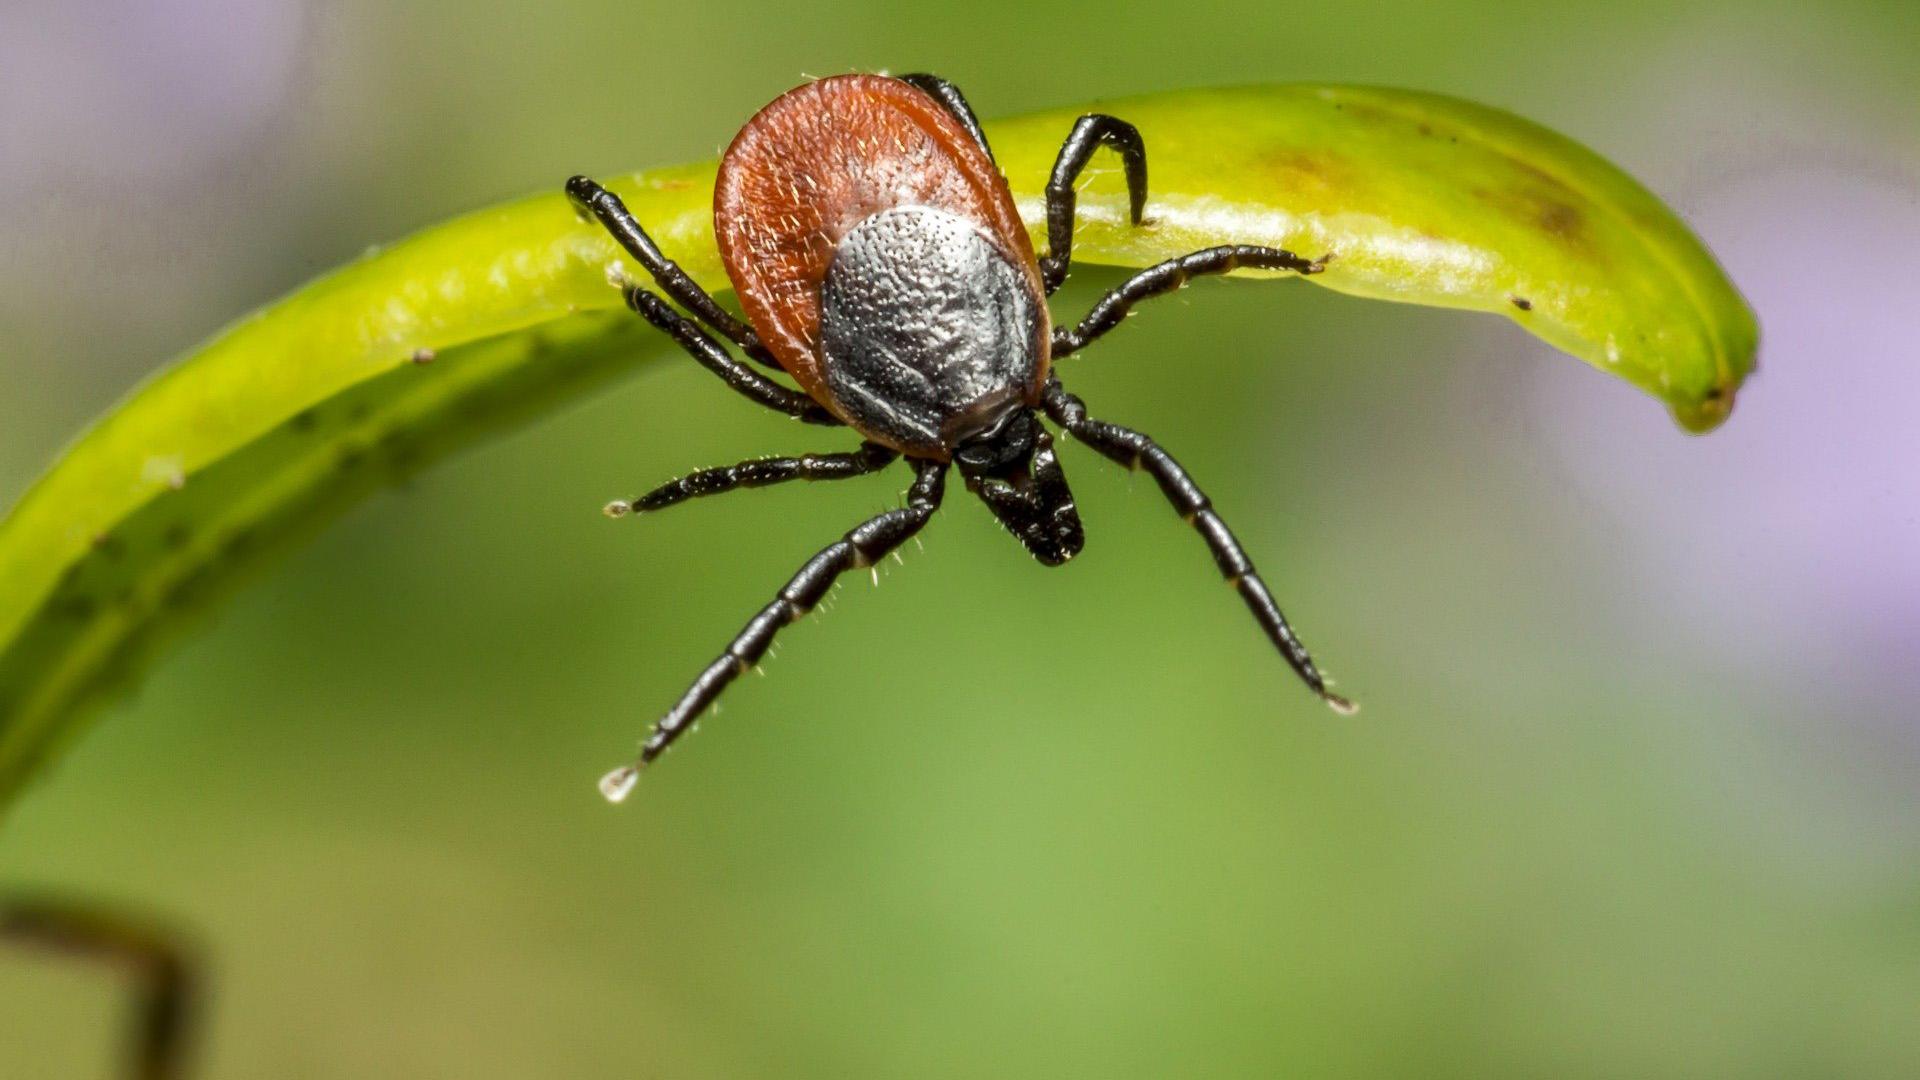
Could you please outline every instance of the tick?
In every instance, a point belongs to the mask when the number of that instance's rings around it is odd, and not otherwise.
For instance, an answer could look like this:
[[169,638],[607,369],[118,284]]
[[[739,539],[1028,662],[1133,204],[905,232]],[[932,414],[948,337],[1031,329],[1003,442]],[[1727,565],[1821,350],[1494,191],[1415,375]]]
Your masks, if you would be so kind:
[[[1137,302],[1173,291],[1193,276],[1250,268],[1317,274],[1325,264],[1278,248],[1238,245],[1208,248],[1147,268],[1108,293],[1076,325],[1053,327],[1047,301],[1069,274],[1078,177],[1099,147],[1118,152],[1127,183],[1132,225],[1141,226],[1148,195],[1145,144],[1133,124],[1101,113],[1079,117],[1058,153],[1046,190],[1047,252],[1037,257],[983,132],[959,90],[938,77],[855,75],[812,81],[773,100],[742,128],[722,158],[715,186],[714,222],[719,251],[747,321],[732,316],[666,257],[617,197],[587,177],[572,177],[565,190],[581,214],[598,220],[654,281],[622,286],[626,303],[739,393],[756,403],[808,423],[850,428],[864,440],[855,450],[764,459],[695,472],[607,508],[611,515],[651,513],[695,497],[795,480],[836,480],[872,474],[902,458],[915,475],[902,506],[864,521],[807,561],[656,724],[634,761],[604,776],[600,789],[616,803],[630,792],[641,769],[669,748],[736,678],[762,660],[778,632],[818,604],[841,573],[873,565],[923,528],[941,503],[950,467],[1039,563],[1060,566],[1083,549],[1084,530],[1043,417],[1123,467],[1150,472],[1175,510],[1200,533],[1220,569],[1281,655],[1312,691],[1342,713],[1354,708],[1329,688],[1233,534],[1180,463],[1141,432],[1093,418],[1052,372],[1052,362],[1083,348],[1118,325]],[[792,378],[795,390],[733,356],[715,334],[758,363]]]

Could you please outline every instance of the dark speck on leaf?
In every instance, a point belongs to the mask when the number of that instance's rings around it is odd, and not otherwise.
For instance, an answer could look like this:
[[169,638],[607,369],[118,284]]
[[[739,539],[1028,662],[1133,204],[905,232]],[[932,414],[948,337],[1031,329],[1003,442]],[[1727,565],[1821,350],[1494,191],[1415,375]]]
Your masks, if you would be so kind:
[[176,608],[189,606],[210,581],[210,567],[203,565],[195,567],[172,584],[166,593],[162,601],[165,605]]
[[421,458],[420,450],[416,442],[400,429],[392,429],[382,435],[377,444],[379,452],[396,471],[404,473],[417,465]]
[[237,558],[241,557],[254,546],[255,537],[251,529],[241,529],[227,538],[222,546],[222,556],[226,558]]
[[1510,298],[1513,305],[1521,311],[1532,311],[1533,305],[1529,299],[1518,296],[1513,296]]

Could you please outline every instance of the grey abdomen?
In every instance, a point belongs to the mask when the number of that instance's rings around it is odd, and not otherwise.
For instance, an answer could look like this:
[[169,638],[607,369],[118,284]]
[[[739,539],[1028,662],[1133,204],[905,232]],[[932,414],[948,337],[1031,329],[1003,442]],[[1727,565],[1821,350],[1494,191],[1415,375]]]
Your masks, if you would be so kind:
[[824,381],[830,393],[856,426],[904,447],[944,448],[1011,401],[1025,398],[1039,375],[1041,314],[1028,277],[971,221],[930,207],[901,207],[869,216],[840,241],[822,287],[821,325]]

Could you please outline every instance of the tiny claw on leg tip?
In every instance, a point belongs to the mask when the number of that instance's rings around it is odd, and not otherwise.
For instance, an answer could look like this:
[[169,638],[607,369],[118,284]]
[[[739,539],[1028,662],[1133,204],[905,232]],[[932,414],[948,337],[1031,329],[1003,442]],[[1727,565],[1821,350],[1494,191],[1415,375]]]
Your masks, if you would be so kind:
[[629,764],[613,770],[601,778],[598,785],[602,794],[610,803],[618,804],[624,801],[635,787],[639,776],[639,770],[636,766]]
[[1329,692],[1323,695],[1326,703],[1333,711],[1342,716],[1353,716],[1359,712],[1359,706],[1355,703],[1344,697]]
[[618,518],[623,517],[632,512],[633,508],[632,504],[625,500],[615,500],[604,505],[603,512],[608,518]]

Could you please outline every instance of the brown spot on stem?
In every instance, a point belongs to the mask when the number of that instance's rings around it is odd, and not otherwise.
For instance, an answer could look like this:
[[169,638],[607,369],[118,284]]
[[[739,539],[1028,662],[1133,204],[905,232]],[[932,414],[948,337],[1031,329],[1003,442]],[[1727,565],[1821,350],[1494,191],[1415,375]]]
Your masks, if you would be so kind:
[[1282,190],[1312,194],[1332,193],[1352,186],[1351,170],[1344,161],[1327,154],[1297,150],[1286,150],[1267,156],[1263,163]]
[[1542,202],[1537,213],[1536,219],[1541,228],[1550,234],[1566,239],[1576,239],[1582,230],[1584,217],[1578,209],[1564,202],[1552,200]]
[[1575,203],[1558,192],[1532,187],[1518,187],[1499,189],[1476,189],[1473,194],[1482,202],[1565,247],[1581,249],[1585,253],[1591,254],[1586,215]]

